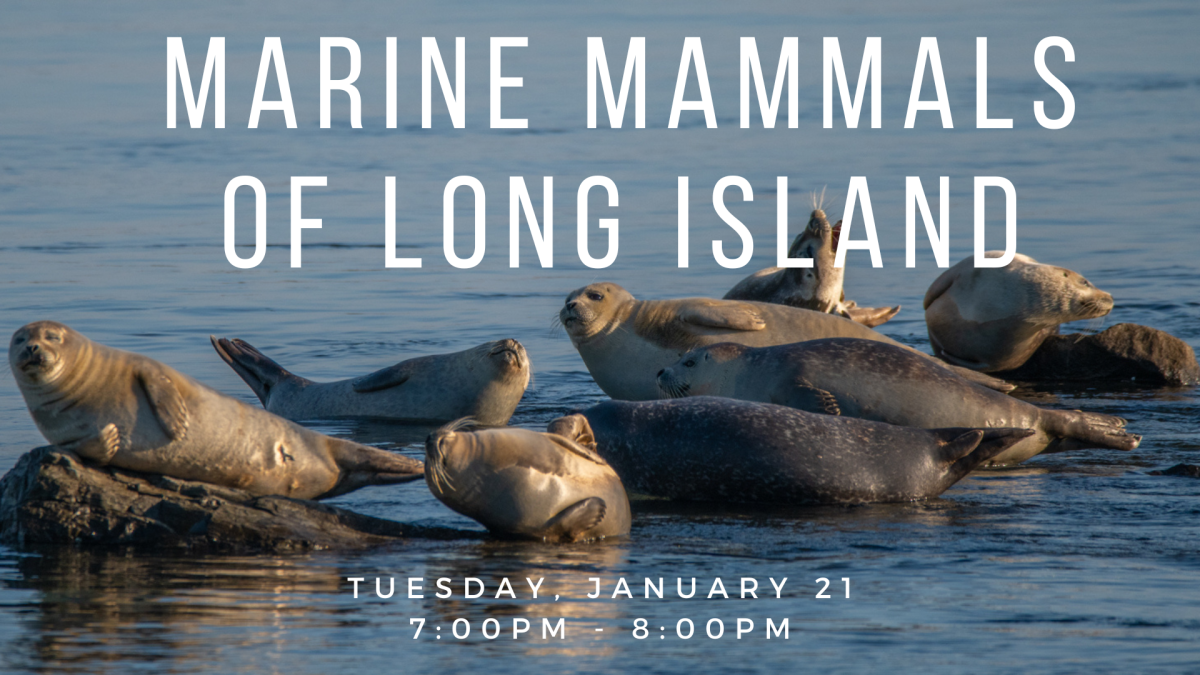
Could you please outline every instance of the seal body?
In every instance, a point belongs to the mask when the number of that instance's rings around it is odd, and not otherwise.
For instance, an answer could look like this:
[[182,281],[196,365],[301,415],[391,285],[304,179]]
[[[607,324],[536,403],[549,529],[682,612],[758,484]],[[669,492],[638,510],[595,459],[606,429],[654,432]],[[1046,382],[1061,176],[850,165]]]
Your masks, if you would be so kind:
[[[1056,334],[1060,323],[1101,317],[1109,313],[1113,306],[1112,295],[1098,289],[1076,272],[1059,267],[1041,264],[1028,256],[1017,254],[1009,265],[1002,268],[974,268],[973,257],[962,260],[938,277],[929,288],[924,299],[925,315],[930,339],[935,355],[953,364],[985,372],[996,372],[1017,368],[1029,358],[1049,335]],[[1000,257],[1003,252],[989,251],[985,255],[990,258]]]
[[525,392],[530,376],[530,363],[523,345],[512,339],[489,342],[461,352],[410,359],[361,377],[326,383],[318,383],[293,374],[244,341],[211,337],[213,346],[224,361],[250,386],[267,410],[290,420],[349,418],[376,418],[410,422],[442,423],[469,416],[481,424],[500,426],[507,423]]
[[974,468],[1033,432],[1025,429],[915,429],[856,419],[815,414],[777,405],[711,397],[637,402],[610,401],[551,423],[550,430],[566,435],[593,436],[598,453],[614,467],[631,492],[680,500],[793,504],[895,502],[918,500],[938,496]]
[[631,517],[627,495],[615,471],[594,450],[559,435],[518,428],[506,428],[463,431],[465,419],[440,428],[426,439],[426,481],[434,496],[455,511],[476,520],[496,534],[547,541],[575,541],[627,535],[630,531]]
[[[684,353],[700,346],[721,342],[733,342],[757,347],[777,345],[830,337],[853,337],[906,347],[867,327],[845,318],[826,313],[774,304],[699,298],[639,302],[627,291],[614,283],[597,283],[571,292],[559,314],[559,319],[597,384],[611,398],[625,400],[650,400],[660,397],[655,378],[658,371],[673,363]],[[970,375],[1005,391],[1013,388],[998,380],[981,375]]]
[[103,346],[60,323],[42,320],[15,331],[9,350],[10,367],[36,424],[48,441],[97,464],[238,488],[257,495],[273,494],[305,499],[335,496],[367,485],[396,483],[419,479],[424,471],[420,462],[389,452],[320,434],[220,393],[148,357]]
[[835,265],[838,241],[841,233],[841,220],[831,226],[824,211],[817,207],[812,213],[805,230],[796,237],[789,249],[788,258],[809,258],[814,262],[809,268],[790,268],[772,267],[761,270],[745,278],[724,295],[724,299],[773,303],[839,315],[871,327],[884,323],[896,315],[901,307],[865,308],[846,300],[843,287],[844,269]]
[[1041,408],[971,382],[910,351],[882,343],[848,338],[833,338],[765,348],[752,348],[730,343],[712,345],[693,350],[658,375],[659,389],[667,396],[718,396],[783,405],[814,413],[851,417],[920,428],[962,427],[983,428],[1010,427],[1031,429],[1036,432],[988,460],[984,464],[1015,464],[1041,453],[1096,447],[1129,450],[1137,447],[1141,437],[1124,432],[1125,420],[1108,415]]

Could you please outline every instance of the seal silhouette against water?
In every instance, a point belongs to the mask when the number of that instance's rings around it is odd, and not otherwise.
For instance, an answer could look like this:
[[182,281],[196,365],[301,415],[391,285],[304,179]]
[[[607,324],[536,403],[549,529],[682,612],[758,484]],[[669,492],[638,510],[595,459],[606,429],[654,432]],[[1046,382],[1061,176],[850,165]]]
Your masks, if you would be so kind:
[[[1039,263],[1028,256],[1016,254],[1012,262],[1003,268],[975,268],[972,257],[959,262],[936,279],[925,294],[924,305],[929,336],[935,354],[950,363],[984,372],[995,372],[1017,368],[1032,356],[1048,335],[1056,334],[1060,323],[1101,317],[1109,313],[1113,306],[1112,295],[1098,289],[1075,271]],[[1003,252],[990,251],[985,254],[988,258],[999,258]]]
[[805,229],[794,240],[788,252],[789,258],[807,258],[813,261],[812,267],[806,268],[769,267],[748,276],[726,293],[723,299],[756,301],[785,305],[840,315],[870,327],[878,326],[893,318],[901,307],[859,308],[855,302],[846,300],[843,286],[844,268],[835,266],[838,242],[841,234],[841,220],[831,226],[823,210],[815,208]]
[[523,345],[512,339],[489,342],[461,352],[410,359],[361,377],[326,383],[317,383],[293,374],[241,339],[220,339],[209,336],[217,353],[253,390],[267,410],[291,420],[343,418],[380,418],[411,422],[429,422],[442,423],[468,416],[482,424],[499,426],[507,423],[523,395],[530,377],[530,364]]
[[[865,326],[835,315],[775,304],[698,298],[640,301],[619,285],[612,283],[596,283],[571,292],[559,314],[559,319],[595,381],[613,399],[648,400],[660,397],[655,379],[659,370],[673,363],[684,353],[700,346],[726,341],[760,347],[833,337],[852,337],[882,342],[908,348]],[[1013,386],[991,377],[961,369],[965,377],[1002,391],[1011,390]]]
[[848,338],[833,338],[765,348],[752,348],[726,342],[695,349],[658,374],[660,391],[669,396],[719,396],[784,405],[810,412],[844,416],[928,429],[943,427],[1026,427],[1037,432],[988,460],[988,464],[1015,464],[1041,453],[1087,448],[1133,449],[1139,445],[1141,437],[1124,432],[1125,420],[1102,414],[1041,408],[975,384],[910,351],[882,343]]
[[257,495],[275,494],[304,499],[330,497],[369,485],[397,483],[420,479],[424,467],[416,460],[314,432],[268,412],[223,395],[151,358],[98,344],[60,323],[40,320],[15,331],[9,349],[9,365],[36,424],[48,441],[97,464],[238,488]]
[[630,492],[680,500],[793,504],[891,502],[909,501],[936,497],[976,467],[1035,432],[1027,429],[916,429],[857,419],[809,413],[784,406],[714,397],[634,402],[610,401],[552,422],[547,430],[584,442],[594,437],[596,451],[612,465]]
[[460,420],[436,430],[426,441],[426,481],[433,495],[454,510],[483,524],[493,533],[548,541],[577,541],[629,534],[631,518],[627,495],[615,471],[592,449],[559,435],[518,428],[485,429],[477,431],[463,431],[471,420]]

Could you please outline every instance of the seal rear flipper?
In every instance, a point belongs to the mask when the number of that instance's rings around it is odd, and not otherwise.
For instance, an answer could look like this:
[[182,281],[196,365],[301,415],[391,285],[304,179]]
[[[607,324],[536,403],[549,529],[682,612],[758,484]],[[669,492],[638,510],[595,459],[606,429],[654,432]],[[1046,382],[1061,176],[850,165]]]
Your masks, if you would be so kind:
[[352,383],[352,387],[356,392],[365,393],[386,389],[401,385],[411,377],[414,367],[411,359],[379,370],[356,379]]
[[680,321],[695,326],[710,328],[745,331],[756,331],[766,329],[766,324],[752,306],[728,303],[717,305],[705,305],[681,307],[678,316]]
[[337,484],[329,491],[319,496],[320,499],[344,494],[364,486],[402,483],[417,480],[424,476],[424,464],[408,457],[348,441],[337,439],[330,439],[330,453],[341,474]]
[[1079,449],[1104,448],[1128,451],[1139,447],[1141,436],[1124,431],[1126,421],[1118,417],[1078,411],[1044,411],[1043,416],[1047,423],[1047,433],[1061,438],[1060,442],[1054,443],[1043,452],[1047,453],[1062,452]]
[[1033,429],[1015,428],[975,429],[956,428],[945,428],[931,430],[939,439],[938,459],[948,465],[947,476],[953,484],[982,464],[999,455],[1020,441],[1036,433]]
[[563,541],[572,542],[577,541],[584,533],[600,524],[604,519],[607,509],[605,501],[598,497],[592,497],[572,504],[550,519],[540,531],[532,533],[533,536],[542,538],[549,541]]
[[120,449],[119,431],[115,424],[109,423],[102,428],[96,435],[57,445],[59,448],[70,451],[89,461],[102,466],[107,465]]
[[843,315],[858,323],[872,328],[887,322],[897,314],[900,310],[901,306],[893,307],[866,308],[860,307],[845,307],[843,310]]
[[137,377],[154,414],[165,434],[172,441],[181,440],[186,434],[189,423],[189,411],[184,397],[178,389],[178,385],[160,365],[155,362],[154,367],[146,366],[139,368]]
[[243,340],[219,338],[210,335],[210,340],[218,354],[251,388],[265,407],[272,388],[282,381],[290,378],[303,379],[292,374],[277,363]]

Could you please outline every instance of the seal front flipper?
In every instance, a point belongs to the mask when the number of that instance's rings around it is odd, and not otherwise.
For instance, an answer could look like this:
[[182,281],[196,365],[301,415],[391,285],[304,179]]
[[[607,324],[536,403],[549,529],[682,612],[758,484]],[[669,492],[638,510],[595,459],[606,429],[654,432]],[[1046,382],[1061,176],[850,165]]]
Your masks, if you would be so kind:
[[719,305],[693,305],[681,307],[678,314],[679,320],[690,325],[711,328],[746,331],[757,331],[765,329],[766,323],[751,305],[745,305],[724,303]]
[[781,400],[773,400],[777,397],[772,397],[772,403],[783,405],[813,413],[840,416],[842,412],[835,395],[828,391],[813,386],[805,380],[799,380],[794,387],[790,387]]
[[961,377],[975,384],[1003,393],[1008,393],[1015,389],[1016,386],[1002,379],[993,377],[984,373],[964,367],[948,363],[944,363],[945,367]]
[[138,371],[138,381],[142,388],[153,412],[162,429],[169,440],[176,441],[184,438],[189,424],[189,411],[184,397],[178,389],[178,384],[172,380],[168,373],[161,367],[144,367]]
[[281,381],[292,378],[300,379],[266,356],[247,342],[236,338],[232,340],[210,336],[210,340],[218,354],[250,387],[265,407],[272,389]]
[[587,531],[599,525],[603,520],[607,510],[607,506],[604,500],[598,497],[591,497],[572,504],[550,519],[542,529],[532,535],[551,541],[563,541],[572,542],[577,541]]
[[581,414],[573,414],[552,420],[547,429],[547,433],[558,435],[571,441],[595,453],[597,446],[593,431],[586,418]]
[[563,436],[554,434],[550,436],[550,440],[567,451],[572,453],[599,465],[608,466],[608,464],[601,456],[596,453],[594,440],[589,446],[581,444]]
[[102,428],[96,435],[61,444],[56,447],[73,452],[83,458],[102,466],[107,465],[120,449],[119,432],[115,424],[109,423]]
[[385,389],[401,385],[411,377],[414,367],[411,360],[387,367],[359,378],[352,382],[353,389],[361,394]]

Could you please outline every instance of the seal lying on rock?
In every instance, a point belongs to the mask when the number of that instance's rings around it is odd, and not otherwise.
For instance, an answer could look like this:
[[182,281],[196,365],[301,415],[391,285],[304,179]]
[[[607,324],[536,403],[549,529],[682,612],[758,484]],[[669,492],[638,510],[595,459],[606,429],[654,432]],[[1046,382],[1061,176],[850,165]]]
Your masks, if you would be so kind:
[[413,358],[362,377],[327,383],[317,383],[291,373],[243,340],[210,337],[217,353],[251,388],[269,411],[291,420],[343,418],[380,418],[411,422],[442,423],[468,416],[485,425],[501,426],[507,423],[523,395],[530,378],[530,363],[522,344],[511,339],[490,342],[456,353]]
[[[599,387],[613,399],[650,400],[660,397],[654,377],[658,371],[676,361],[680,355],[697,347],[718,342],[733,342],[759,347],[832,337],[852,337],[882,342],[908,348],[865,326],[835,315],[775,304],[696,298],[639,302],[627,291],[614,283],[596,283],[571,292],[559,314],[559,320]],[[949,366],[969,379],[1002,391],[1012,390],[1012,386],[994,378]]]
[[426,439],[426,481],[434,496],[455,511],[478,521],[494,533],[548,541],[577,541],[625,535],[630,532],[631,516],[627,495],[617,474],[594,450],[559,435],[515,428],[462,431],[471,420],[460,420],[438,429]]
[[320,434],[215,391],[151,358],[103,346],[60,323],[40,320],[15,331],[9,349],[9,364],[38,429],[52,443],[97,464],[238,488],[254,495],[280,495],[304,499],[331,497],[369,485],[400,483],[418,479],[424,474],[421,462],[374,448]]
[[958,428],[926,430],[855,419],[814,414],[782,406],[713,397],[637,402],[610,401],[550,423],[548,430],[584,443],[593,438],[597,452],[609,462],[632,492],[680,500],[783,504],[897,502],[936,497],[976,467],[1032,434],[1033,430],[1005,428],[983,429]]
[[[1038,348],[1048,335],[1057,334],[1059,323],[1102,317],[1110,312],[1113,306],[1112,296],[1098,289],[1075,271],[1038,263],[1028,256],[1016,254],[1012,262],[1003,268],[974,268],[973,257],[964,259],[939,276],[928,289],[924,301],[925,315],[930,339],[935,355],[953,364],[984,372],[1004,371],[1021,366]],[[987,258],[1001,257],[1002,251],[988,251]]]
[[727,342],[695,349],[658,374],[658,385],[666,396],[717,396],[779,404],[810,412],[846,416],[926,429],[945,427],[1024,427],[1037,432],[988,460],[988,464],[1016,464],[1040,453],[1094,447],[1130,450],[1137,447],[1141,437],[1124,432],[1125,421],[1113,416],[1075,411],[1044,409],[972,383],[906,349],[882,343],[849,338],[833,338],[765,348],[752,348]]
[[844,268],[834,266],[841,229],[841,220],[831,227],[824,211],[818,208],[812,212],[806,229],[796,237],[788,251],[789,258],[809,258],[814,262],[811,268],[792,268],[768,267],[745,278],[724,295],[724,299],[756,301],[785,305],[840,315],[870,327],[881,325],[895,316],[901,307],[859,308],[854,301],[846,301],[843,288]]

